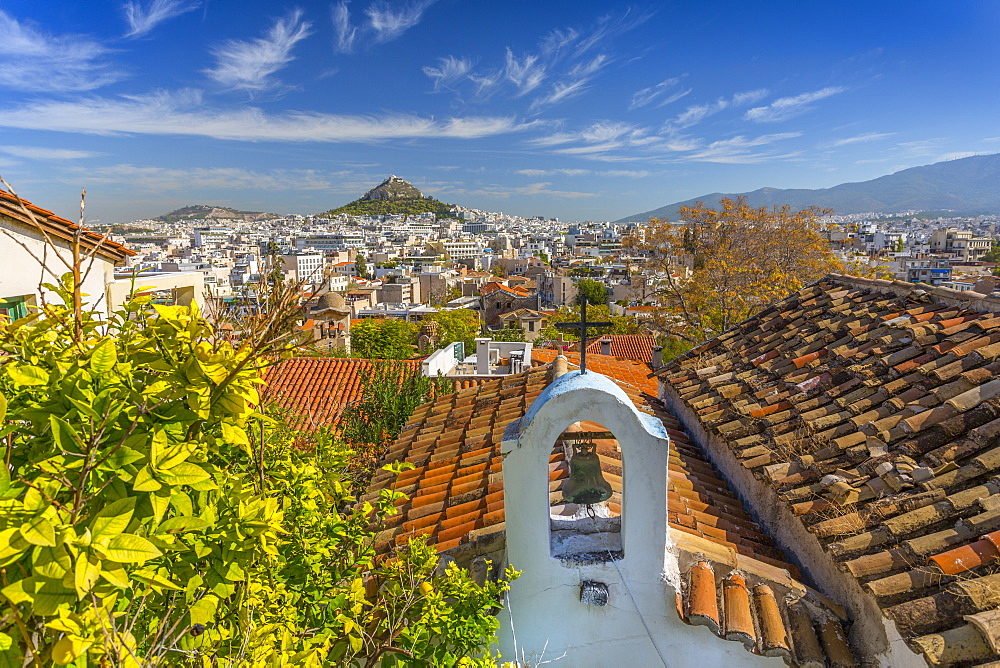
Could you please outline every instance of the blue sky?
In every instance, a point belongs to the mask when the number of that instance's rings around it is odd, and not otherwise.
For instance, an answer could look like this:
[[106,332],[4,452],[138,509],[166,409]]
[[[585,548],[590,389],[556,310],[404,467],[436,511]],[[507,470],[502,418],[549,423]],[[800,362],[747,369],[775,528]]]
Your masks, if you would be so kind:
[[346,204],[393,172],[443,201],[492,210],[573,220],[617,218],[709,192],[738,192],[764,187],[827,187],[968,154],[1000,151],[1000,4],[991,0],[955,2],[687,2],[632,4],[604,1],[364,0],[290,3],[247,0],[0,0],[0,173],[24,197],[75,220],[80,189],[87,188],[87,219],[113,223],[154,216],[185,204],[208,203],[283,213],[311,213]]

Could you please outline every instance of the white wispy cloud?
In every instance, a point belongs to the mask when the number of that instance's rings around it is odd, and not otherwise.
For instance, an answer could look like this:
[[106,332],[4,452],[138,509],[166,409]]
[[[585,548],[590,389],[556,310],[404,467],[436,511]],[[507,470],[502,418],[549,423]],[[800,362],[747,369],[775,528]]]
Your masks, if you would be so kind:
[[575,97],[585,91],[596,74],[611,62],[607,54],[599,54],[586,61],[579,62],[572,67],[565,78],[554,83],[549,93],[534,100],[531,106],[532,110],[560,103]]
[[335,37],[335,42],[334,47],[336,51],[343,53],[349,53],[353,51],[354,44],[358,31],[356,27],[352,26],[347,1],[341,1],[331,7],[331,19],[334,27]]
[[540,177],[556,175],[577,176],[592,174],[591,170],[581,169],[558,168],[546,170],[540,169],[527,169],[517,170],[515,173],[522,175],[534,177]]
[[0,126],[17,128],[104,135],[143,134],[211,137],[224,140],[306,142],[366,142],[404,138],[444,138],[469,139],[523,131],[538,124],[518,121],[511,117],[457,117],[441,120],[408,114],[344,115],[303,112],[268,114],[258,108],[212,109],[206,105],[199,91],[187,90],[117,98],[92,97],[72,100],[36,100],[17,107],[0,109]]
[[554,169],[528,169],[516,170],[516,174],[532,177],[561,176],[582,176],[591,175],[607,177],[641,178],[650,175],[650,172],[643,170],[611,170],[597,171],[585,169],[573,168],[556,168]]
[[98,153],[78,150],[30,146],[0,146],[0,152],[17,157],[36,160],[67,160],[80,159],[98,156]]
[[665,80],[653,86],[642,89],[633,94],[628,109],[633,110],[645,106],[651,103],[681,82],[681,77],[673,77]]
[[426,66],[421,69],[433,82],[435,91],[454,83],[465,77],[471,69],[472,63],[467,59],[458,58],[453,56],[447,56],[438,59],[438,67]]
[[730,101],[724,98],[719,98],[715,103],[692,105],[688,107],[682,112],[677,115],[673,120],[668,122],[667,127],[672,130],[679,130],[688,128],[697,124],[707,118],[724,110],[729,107]]
[[82,168],[74,172],[85,175],[89,184],[122,184],[157,193],[175,191],[206,190],[255,190],[260,189],[288,191],[303,190],[338,190],[344,175],[312,170],[285,170],[257,171],[238,168],[223,168],[195,167],[179,169],[129,164]]
[[586,29],[569,27],[552,30],[541,37],[535,49],[523,51],[505,47],[502,62],[470,69],[465,76],[474,98],[482,101],[494,95],[506,93],[517,99],[535,91],[530,107],[532,111],[573,99],[589,89],[591,81],[616,59],[609,53],[610,41],[640,24],[651,15],[627,11],[619,15],[607,15]]
[[518,96],[522,96],[538,87],[547,75],[544,65],[540,64],[538,56],[529,54],[519,58],[513,54],[511,49],[507,47],[504,70],[504,77],[516,87]]
[[796,96],[780,98],[768,105],[749,109],[744,116],[746,120],[758,122],[774,122],[788,119],[809,110],[812,103],[843,92],[847,88],[836,86],[831,86],[819,90],[801,94]]
[[874,141],[893,136],[896,133],[881,133],[872,132],[827,142],[819,145],[820,148],[830,148],[859,143]]
[[756,103],[766,97],[769,93],[768,89],[763,88],[737,93],[733,96],[732,101],[734,105],[739,106]]
[[713,142],[703,149],[690,155],[684,156],[683,160],[724,163],[739,163],[744,164],[757,163],[778,158],[789,157],[797,153],[788,153],[780,154],[752,152],[750,149],[801,136],[801,132],[767,134],[750,138],[741,135]]
[[395,39],[420,22],[425,11],[433,4],[435,0],[424,0],[390,4],[389,2],[379,0],[371,4],[365,11],[369,21],[369,25],[375,34],[375,40],[379,42],[387,42]]
[[200,3],[196,1],[180,0],[151,0],[148,5],[137,0],[126,2],[123,6],[123,11],[130,30],[124,35],[131,38],[143,36],[148,33],[160,23],[164,21],[196,9]]
[[0,11],[0,86],[35,92],[71,92],[90,91],[119,80],[122,75],[113,69],[106,59],[111,53],[109,49],[97,41],[84,36],[47,34],[29,24],[20,22],[4,11]]
[[261,91],[277,86],[278,82],[271,79],[271,75],[283,68],[294,59],[290,52],[296,44],[310,35],[311,22],[302,20],[302,12],[297,9],[284,18],[278,19],[263,37],[247,41],[231,40],[211,50],[217,61],[216,67],[205,71],[208,76],[227,88],[251,91]]
[[588,198],[598,196],[594,193],[577,191],[556,190],[548,188],[553,184],[546,182],[537,182],[518,187],[513,187],[496,185],[470,189],[460,186],[444,186],[437,189],[439,193],[457,194],[504,199],[515,196],[539,196],[569,199]]

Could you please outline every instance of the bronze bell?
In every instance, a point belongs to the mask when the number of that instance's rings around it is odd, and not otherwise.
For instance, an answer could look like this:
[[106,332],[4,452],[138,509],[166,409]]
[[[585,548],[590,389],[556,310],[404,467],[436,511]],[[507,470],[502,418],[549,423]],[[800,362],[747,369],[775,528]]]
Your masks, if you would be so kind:
[[610,498],[612,494],[612,489],[609,483],[604,479],[594,442],[574,445],[574,452],[569,465],[570,474],[563,487],[563,497],[566,502],[584,505],[590,505],[604,501]]

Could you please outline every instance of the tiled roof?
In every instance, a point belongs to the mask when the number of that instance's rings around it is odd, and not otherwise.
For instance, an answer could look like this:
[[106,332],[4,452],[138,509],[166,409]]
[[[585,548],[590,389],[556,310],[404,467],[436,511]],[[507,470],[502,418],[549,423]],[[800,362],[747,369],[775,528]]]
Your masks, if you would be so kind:
[[[18,202],[17,198],[8,192],[0,190],[0,216],[12,219],[35,228],[38,223],[49,235],[70,242],[80,226],[66,219],[57,216],[50,211],[41,208],[22,198],[21,203],[34,215],[35,220],[25,214]],[[108,240],[101,243],[102,235],[85,227],[80,241],[85,250],[91,250],[100,243],[98,254],[116,263],[123,262],[128,256],[134,256],[135,252],[118,243]]]
[[480,295],[487,296],[496,292],[501,291],[517,297],[525,297],[530,296],[529,292],[520,286],[510,287],[501,283],[493,281],[495,282],[490,282],[480,287]]
[[[588,347],[587,364],[589,369],[630,385],[651,398],[656,397],[657,393],[657,382],[649,377],[649,365],[622,359],[616,357],[590,353]],[[577,352],[562,352],[551,349],[532,348],[532,360],[536,363],[550,363],[560,354],[565,355],[571,368],[579,368],[581,355]]]
[[[294,428],[312,432],[321,426],[336,426],[344,409],[349,403],[360,399],[362,388],[360,373],[371,366],[372,360],[300,357],[283,360],[267,368],[264,377],[266,384],[263,394],[265,399],[273,400],[291,412],[290,420]],[[419,361],[407,360],[402,362],[414,370],[419,370]]]
[[[831,602],[792,579],[797,572],[752,519],[699,448],[693,445],[676,420],[647,391],[650,385],[645,366],[596,354],[590,370],[603,366],[641,411],[656,415],[665,425],[671,440],[668,473],[668,523],[674,542],[686,557],[685,570],[702,561],[712,578],[694,573],[685,577],[677,601],[678,614],[689,623],[706,625],[726,639],[742,641],[749,650],[771,656],[787,656],[793,664],[810,665],[798,660],[826,637],[831,643],[844,636]],[[505,522],[501,442],[507,425],[522,417],[553,377],[550,364],[446,395],[417,409],[389,452],[386,461],[405,461],[415,466],[396,477],[386,472],[378,473],[363,500],[369,500],[389,486],[408,495],[377,539],[381,552],[405,543],[411,536],[424,535],[441,553],[504,534]],[[621,456],[615,440],[597,440],[602,469],[614,492],[608,506],[613,514],[621,511]],[[561,503],[561,488],[569,473],[561,443],[555,443],[549,462],[550,494],[553,505]],[[733,585],[745,576],[754,592],[753,607]],[[793,635],[813,625],[827,619],[830,629],[791,640]],[[786,628],[783,618],[794,620],[793,602],[802,607],[800,623]],[[709,597],[718,609],[708,615],[715,625],[700,617],[709,606]],[[643,388],[630,384],[641,380]]]
[[649,364],[652,358],[652,349],[655,344],[655,337],[651,335],[605,335],[588,340],[587,349],[588,355],[592,353],[601,353],[601,340],[611,340],[611,356]]
[[544,313],[530,309],[524,308],[521,308],[504,314],[500,316],[501,320],[530,318],[539,319],[546,317]]
[[1000,599],[1000,534],[1000,362],[1000,300],[938,288],[833,275],[794,294],[667,366],[660,376],[709,431],[724,440],[744,467],[775,490],[840,568],[858,580],[915,651],[921,652],[933,665],[971,664],[1000,658]]

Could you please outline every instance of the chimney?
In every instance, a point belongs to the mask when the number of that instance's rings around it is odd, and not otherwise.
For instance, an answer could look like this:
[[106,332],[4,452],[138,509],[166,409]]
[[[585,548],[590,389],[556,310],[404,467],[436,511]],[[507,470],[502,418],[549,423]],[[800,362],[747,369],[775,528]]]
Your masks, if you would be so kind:
[[568,371],[568,361],[565,355],[559,354],[554,360],[552,368],[552,381],[560,377]]
[[489,350],[489,344],[491,339],[487,337],[475,338],[476,352],[476,375],[490,375]]
[[651,364],[653,369],[657,369],[663,366],[662,346],[652,346],[652,355]]
[[601,354],[611,356],[611,343],[612,343],[610,339],[602,339],[600,342],[600,346]]

